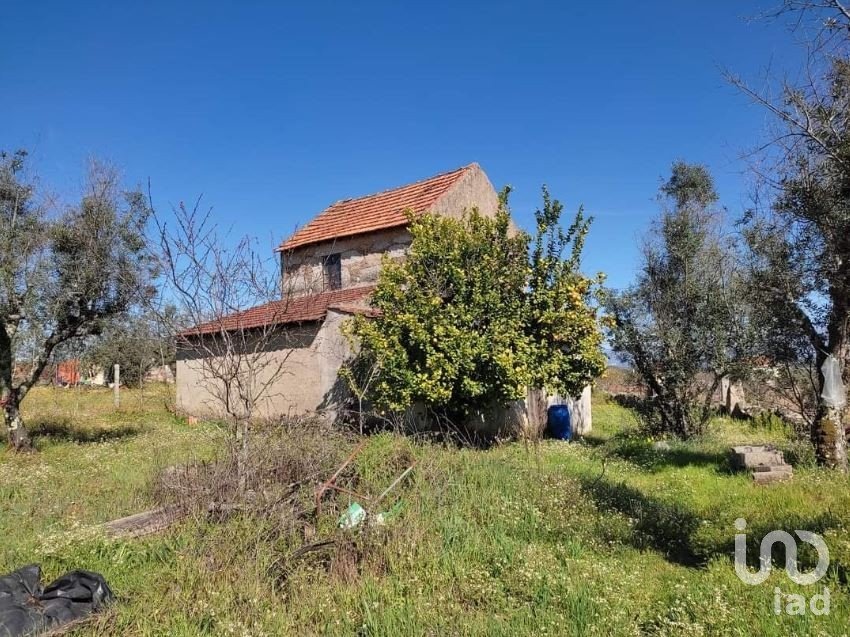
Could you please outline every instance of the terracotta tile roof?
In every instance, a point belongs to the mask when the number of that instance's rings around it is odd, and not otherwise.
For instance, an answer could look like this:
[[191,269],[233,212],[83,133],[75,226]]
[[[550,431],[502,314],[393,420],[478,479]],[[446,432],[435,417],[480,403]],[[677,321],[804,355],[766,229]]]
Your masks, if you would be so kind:
[[265,327],[275,325],[308,322],[323,320],[329,309],[337,309],[351,313],[361,310],[367,314],[369,309],[364,302],[370,295],[375,286],[362,286],[364,287],[349,288],[273,302],[251,308],[247,310],[229,315],[215,321],[208,322],[182,332],[180,336],[187,337],[196,335]]
[[407,225],[406,211],[410,210],[418,214],[427,212],[431,206],[469,171],[475,168],[476,164],[470,165],[411,184],[359,198],[342,200],[333,204],[297,231],[279,246],[278,251],[283,251],[307,245],[389,228]]

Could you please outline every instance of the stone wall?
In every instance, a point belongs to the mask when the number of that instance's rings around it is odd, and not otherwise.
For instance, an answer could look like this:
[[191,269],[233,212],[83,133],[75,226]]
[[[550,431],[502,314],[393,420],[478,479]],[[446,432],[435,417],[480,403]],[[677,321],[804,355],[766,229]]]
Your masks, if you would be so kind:
[[341,239],[316,245],[303,247],[281,255],[283,272],[282,283],[284,295],[303,296],[324,291],[322,258],[330,254],[339,253],[341,265],[341,283],[343,288],[363,286],[377,281],[383,255],[387,254],[392,258],[402,258],[412,238],[406,228],[400,227]]
[[572,430],[575,435],[580,436],[588,434],[592,431],[592,391],[590,386],[586,386],[580,396],[568,399],[563,403],[568,405],[570,409]]
[[466,173],[458,182],[435,203],[431,211],[436,214],[457,218],[461,217],[465,211],[476,207],[483,216],[495,216],[499,206],[498,196],[493,186],[484,172],[479,166],[475,166]]

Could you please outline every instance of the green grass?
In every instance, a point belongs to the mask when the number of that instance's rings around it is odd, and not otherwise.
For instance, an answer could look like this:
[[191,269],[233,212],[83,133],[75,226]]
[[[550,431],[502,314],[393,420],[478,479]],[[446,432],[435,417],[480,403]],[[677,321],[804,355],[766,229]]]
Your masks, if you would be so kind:
[[33,432],[37,453],[17,455],[4,449],[0,453],[0,535],[4,539],[0,556],[0,569],[9,570],[22,562],[42,559],[46,552],[55,551],[82,529],[142,510],[152,505],[148,487],[153,476],[162,468],[183,459],[208,457],[223,437],[220,430],[210,426],[192,427],[169,415],[166,406],[171,399],[169,389],[155,386],[144,391],[122,391],[122,409],[114,410],[111,391],[37,387],[23,405],[24,417]]
[[[411,480],[398,489],[403,512],[387,526],[346,538],[348,543],[331,555],[318,553],[292,564],[286,557],[302,540],[296,532],[270,536],[262,523],[239,517],[222,524],[188,520],[164,535],[129,541],[106,540],[95,525],[151,506],[150,480],[160,468],[178,461],[210,457],[222,443],[224,433],[214,425],[189,426],[167,414],[163,392],[130,393],[116,414],[108,392],[39,389],[25,404],[25,414],[38,428],[38,454],[21,457],[0,451],[0,530],[3,571],[34,561],[42,562],[48,578],[77,567],[103,572],[121,601],[78,634],[149,635],[259,635],[263,634],[404,635],[847,635],[850,604],[844,569],[850,562],[850,486],[844,477],[815,468],[781,428],[760,428],[725,420],[714,421],[709,436],[687,444],[672,442],[670,451],[658,451],[635,431],[632,414],[616,405],[595,405],[593,435],[582,443],[507,444],[488,450],[459,449],[387,435],[372,436],[356,464],[359,488],[377,494],[412,457],[420,460]],[[831,614],[825,617],[773,615],[773,589],[811,594],[776,570],[761,587],[746,586],[735,577],[731,555],[737,517],[748,520],[753,546],[768,529],[804,529],[823,533],[831,551],[832,569],[824,582],[832,592]],[[733,442],[779,443],[798,461],[793,482],[763,487],[728,471],[724,453]],[[316,525],[319,538],[333,532],[336,512],[333,507]]]

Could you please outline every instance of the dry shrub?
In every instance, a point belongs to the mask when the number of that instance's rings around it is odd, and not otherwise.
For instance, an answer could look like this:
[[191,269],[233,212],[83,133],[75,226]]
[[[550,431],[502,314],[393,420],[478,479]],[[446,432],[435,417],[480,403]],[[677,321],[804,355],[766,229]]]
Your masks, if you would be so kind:
[[303,521],[311,511],[312,495],[317,484],[331,475],[343,461],[352,444],[345,434],[316,418],[306,419],[292,419],[274,424],[266,424],[252,428],[244,450],[241,443],[231,439],[218,457],[210,461],[169,468],[162,472],[154,486],[155,499],[161,506],[168,507],[185,516],[220,519],[238,513],[273,521],[283,529]]
[[[203,537],[201,551],[211,573],[242,568],[243,562],[257,564],[276,586],[286,586],[294,570],[303,569],[346,583],[356,582],[365,574],[380,577],[387,572],[393,555],[409,545],[402,522],[395,518],[382,527],[368,521],[351,530],[337,529],[337,519],[354,496],[329,489],[322,503],[320,515],[315,507],[316,488],[333,475],[353,451],[356,441],[348,434],[313,418],[253,427],[245,453],[235,440],[229,442],[215,460],[170,468],[162,473],[154,486],[157,503],[182,515],[206,522],[228,522],[198,525]],[[416,459],[408,439],[375,440],[337,478],[336,485],[374,497]],[[402,491],[410,498],[411,483],[406,480],[383,502],[371,504],[364,494],[363,503],[371,514],[388,509]]]
[[386,573],[388,566],[385,548],[390,530],[382,528],[367,526],[357,532],[339,532],[335,539],[334,549],[328,565],[328,571],[331,577],[345,583],[357,582],[364,573],[379,577]]
[[396,476],[409,467],[416,459],[415,455],[409,445],[405,444],[403,445],[397,445],[391,448],[385,459],[385,469],[390,476]]

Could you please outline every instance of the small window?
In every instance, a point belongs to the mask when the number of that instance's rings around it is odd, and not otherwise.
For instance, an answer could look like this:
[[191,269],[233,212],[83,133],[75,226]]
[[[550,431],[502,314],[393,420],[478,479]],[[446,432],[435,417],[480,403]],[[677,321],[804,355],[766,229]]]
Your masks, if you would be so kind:
[[324,290],[337,290],[341,288],[341,264],[340,253],[324,256],[322,262],[323,268]]

